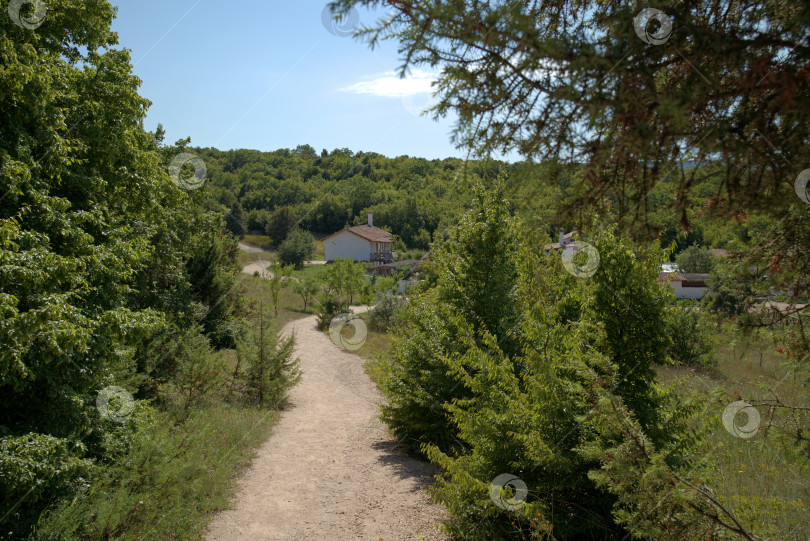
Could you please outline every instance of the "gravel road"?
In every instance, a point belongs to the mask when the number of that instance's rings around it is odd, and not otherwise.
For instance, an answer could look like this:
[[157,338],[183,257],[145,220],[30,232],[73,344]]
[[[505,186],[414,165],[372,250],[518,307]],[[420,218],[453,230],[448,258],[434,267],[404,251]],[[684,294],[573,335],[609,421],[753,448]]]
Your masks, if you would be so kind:
[[221,512],[208,527],[206,538],[211,541],[242,539],[395,540],[418,539],[448,539],[436,528],[443,515],[443,508],[430,502],[424,489],[430,484],[432,471],[429,464],[403,454],[378,418],[382,395],[363,370],[364,361],[358,356],[340,348],[315,328],[315,317],[311,316],[288,324],[283,332],[296,332],[303,379],[290,393],[290,405],[268,440],[259,448],[257,457],[239,481],[239,488],[231,509]]

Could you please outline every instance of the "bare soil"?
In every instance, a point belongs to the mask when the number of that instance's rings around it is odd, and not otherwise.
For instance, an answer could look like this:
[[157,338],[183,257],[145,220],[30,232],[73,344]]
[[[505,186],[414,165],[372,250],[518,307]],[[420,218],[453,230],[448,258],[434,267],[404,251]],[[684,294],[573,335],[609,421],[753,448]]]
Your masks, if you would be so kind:
[[256,459],[239,481],[239,488],[232,508],[219,514],[207,528],[207,540],[262,539],[375,540],[448,539],[437,527],[444,514],[443,508],[431,502],[425,490],[431,483],[433,470],[429,464],[403,454],[378,417],[383,397],[364,371],[362,358],[335,345],[328,336],[315,328],[315,317],[311,316],[285,325],[283,333],[295,332],[303,376],[302,381],[291,391],[289,405],[272,435],[260,448]]

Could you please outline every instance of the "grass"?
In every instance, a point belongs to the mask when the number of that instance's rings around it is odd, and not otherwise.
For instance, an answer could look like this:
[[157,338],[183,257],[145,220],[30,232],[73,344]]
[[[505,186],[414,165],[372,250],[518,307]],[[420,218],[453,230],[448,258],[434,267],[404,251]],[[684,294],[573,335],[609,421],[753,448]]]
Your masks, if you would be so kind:
[[181,422],[170,413],[160,413],[153,427],[140,433],[127,453],[117,459],[114,465],[104,469],[72,500],[62,502],[41,519],[33,539],[72,539],[91,540],[114,539],[199,539],[203,529],[215,512],[228,507],[229,496],[234,492],[237,474],[249,464],[259,444],[266,440],[278,416],[274,411],[217,405],[192,410]]
[[[274,318],[273,327],[278,331],[287,323],[316,313],[317,302],[313,300],[308,304],[306,312],[303,308],[303,299],[295,293],[292,287],[285,287],[280,290],[278,308],[278,316]],[[243,274],[238,279],[241,285],[245,290],[245,298],[254,308],[252,312],[257,313],[259,304],[263,303],[273,313],[271,293],[268,280],[261,278],[256,278]],[[316,268],[306,268],[293,272],[293,277],[299,277],[307,273],[317,272]]]
[[[713,476],[710,483],[719,498],[749,530],[766,538],[800,540],[810,539],[810,482],[810,464],[806,450],[791,444],[790,438],[780,436],[777,429],[768,431],[767,426],[772,419],[774,428],[787,420],[787,412],[760,410],[760,428],[752,438],[739,438],[728,432],[720,421],[725,405],[739,399],[748,400],[773,398],[775,392],[784,403],[804,407],[810,407],[806,384],[806,374],[798,374],[789,367],[784,356],[777,351],[777,343],[764,337],[743,338],[727,330],[718,330],[716,354],[719,363],[713,368],[662,367],[657,370],[663,383],[673,383],[679,378],[685,378],[684,393],[693,392],[705,396],[713,389],[722,389],[729,397],[721,403],[710,405],[702,417],[714,427],[706,443],[706,456],[712,460]],[[745,424],[747,414],[741,413],[738,422]],[[805,411],[803,425],[807,427],[809,419]]]
[[258,248],[265,250],[270,250],[275,248],[272,243],[269,237],[265,235],[248,234],[244,236],[241,242],[246,245]]
[[[365,360],[365,371],[374,382],[379,384],[382,374],[382,369],[380,365],[380,361],[389,351],[391,346],[392,338],[390,333],[372,328],[371,326],[367,324],[367,334],[365,342],[355,353]],[[368,313],[365,313],[360,316],[364,321],[368,322]]]

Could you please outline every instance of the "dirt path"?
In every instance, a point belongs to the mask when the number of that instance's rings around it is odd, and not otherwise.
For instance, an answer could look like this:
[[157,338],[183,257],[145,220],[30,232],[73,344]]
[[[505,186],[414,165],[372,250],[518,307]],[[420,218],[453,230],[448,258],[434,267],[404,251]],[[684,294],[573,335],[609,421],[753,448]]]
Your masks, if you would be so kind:
[[265,272],[265,269],[270,266],[271,262],[263,260],[257,260],[256,262],[250,263],[246,265],[242,268],[242,272],[246,274],[252,275],[256,272],[267,277],[272,277],[272,275],[269,271]]
[[[265,269],[271,264],[270,261],[264,260],[257,256],[256,261],[245,265],[241,272],[252,276],[255,272],[259,272],[260,275],[264,273]],[[240,250],[250,254],[275,253],[277,250],[267,250],[239,243],[238,245]],[[304,266],[316,266],[325,265],[327,261],[317,260],[304,261]]]
[[446,539],[435,526],[442,518],[442,508],[431,503],[424,489],[431,481],[430,465],[402,454],[378,418],[382,397],[374,384],[364,372],[362,358],[337,347],[326,335],[315,328],[315,317],[311,316],[288,324],[283,332],[295,330],[297,337],[297,354],[301,359],[303,379],[290,393],[290,405],[270,437],[258,451],[258,456],[239,482],[239,489],[232,509],[223,512],[208,526],[207,540],[260,539],[377,540]]

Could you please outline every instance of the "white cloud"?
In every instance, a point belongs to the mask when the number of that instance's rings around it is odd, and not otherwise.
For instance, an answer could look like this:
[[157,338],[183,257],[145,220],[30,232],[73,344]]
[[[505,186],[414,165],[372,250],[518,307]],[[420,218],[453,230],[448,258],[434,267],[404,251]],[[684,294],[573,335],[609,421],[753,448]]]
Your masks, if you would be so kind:
[[341,91],[365,94],[371,94],[385,97],[400,98],[407,96],[411,96],[422,93],[432,93],[431,85],[437,78],[435,74],[419,70],[414,71],[403,79],[397,76],[395,72],[386,72],[372,79],[355,83],[339,89]]

